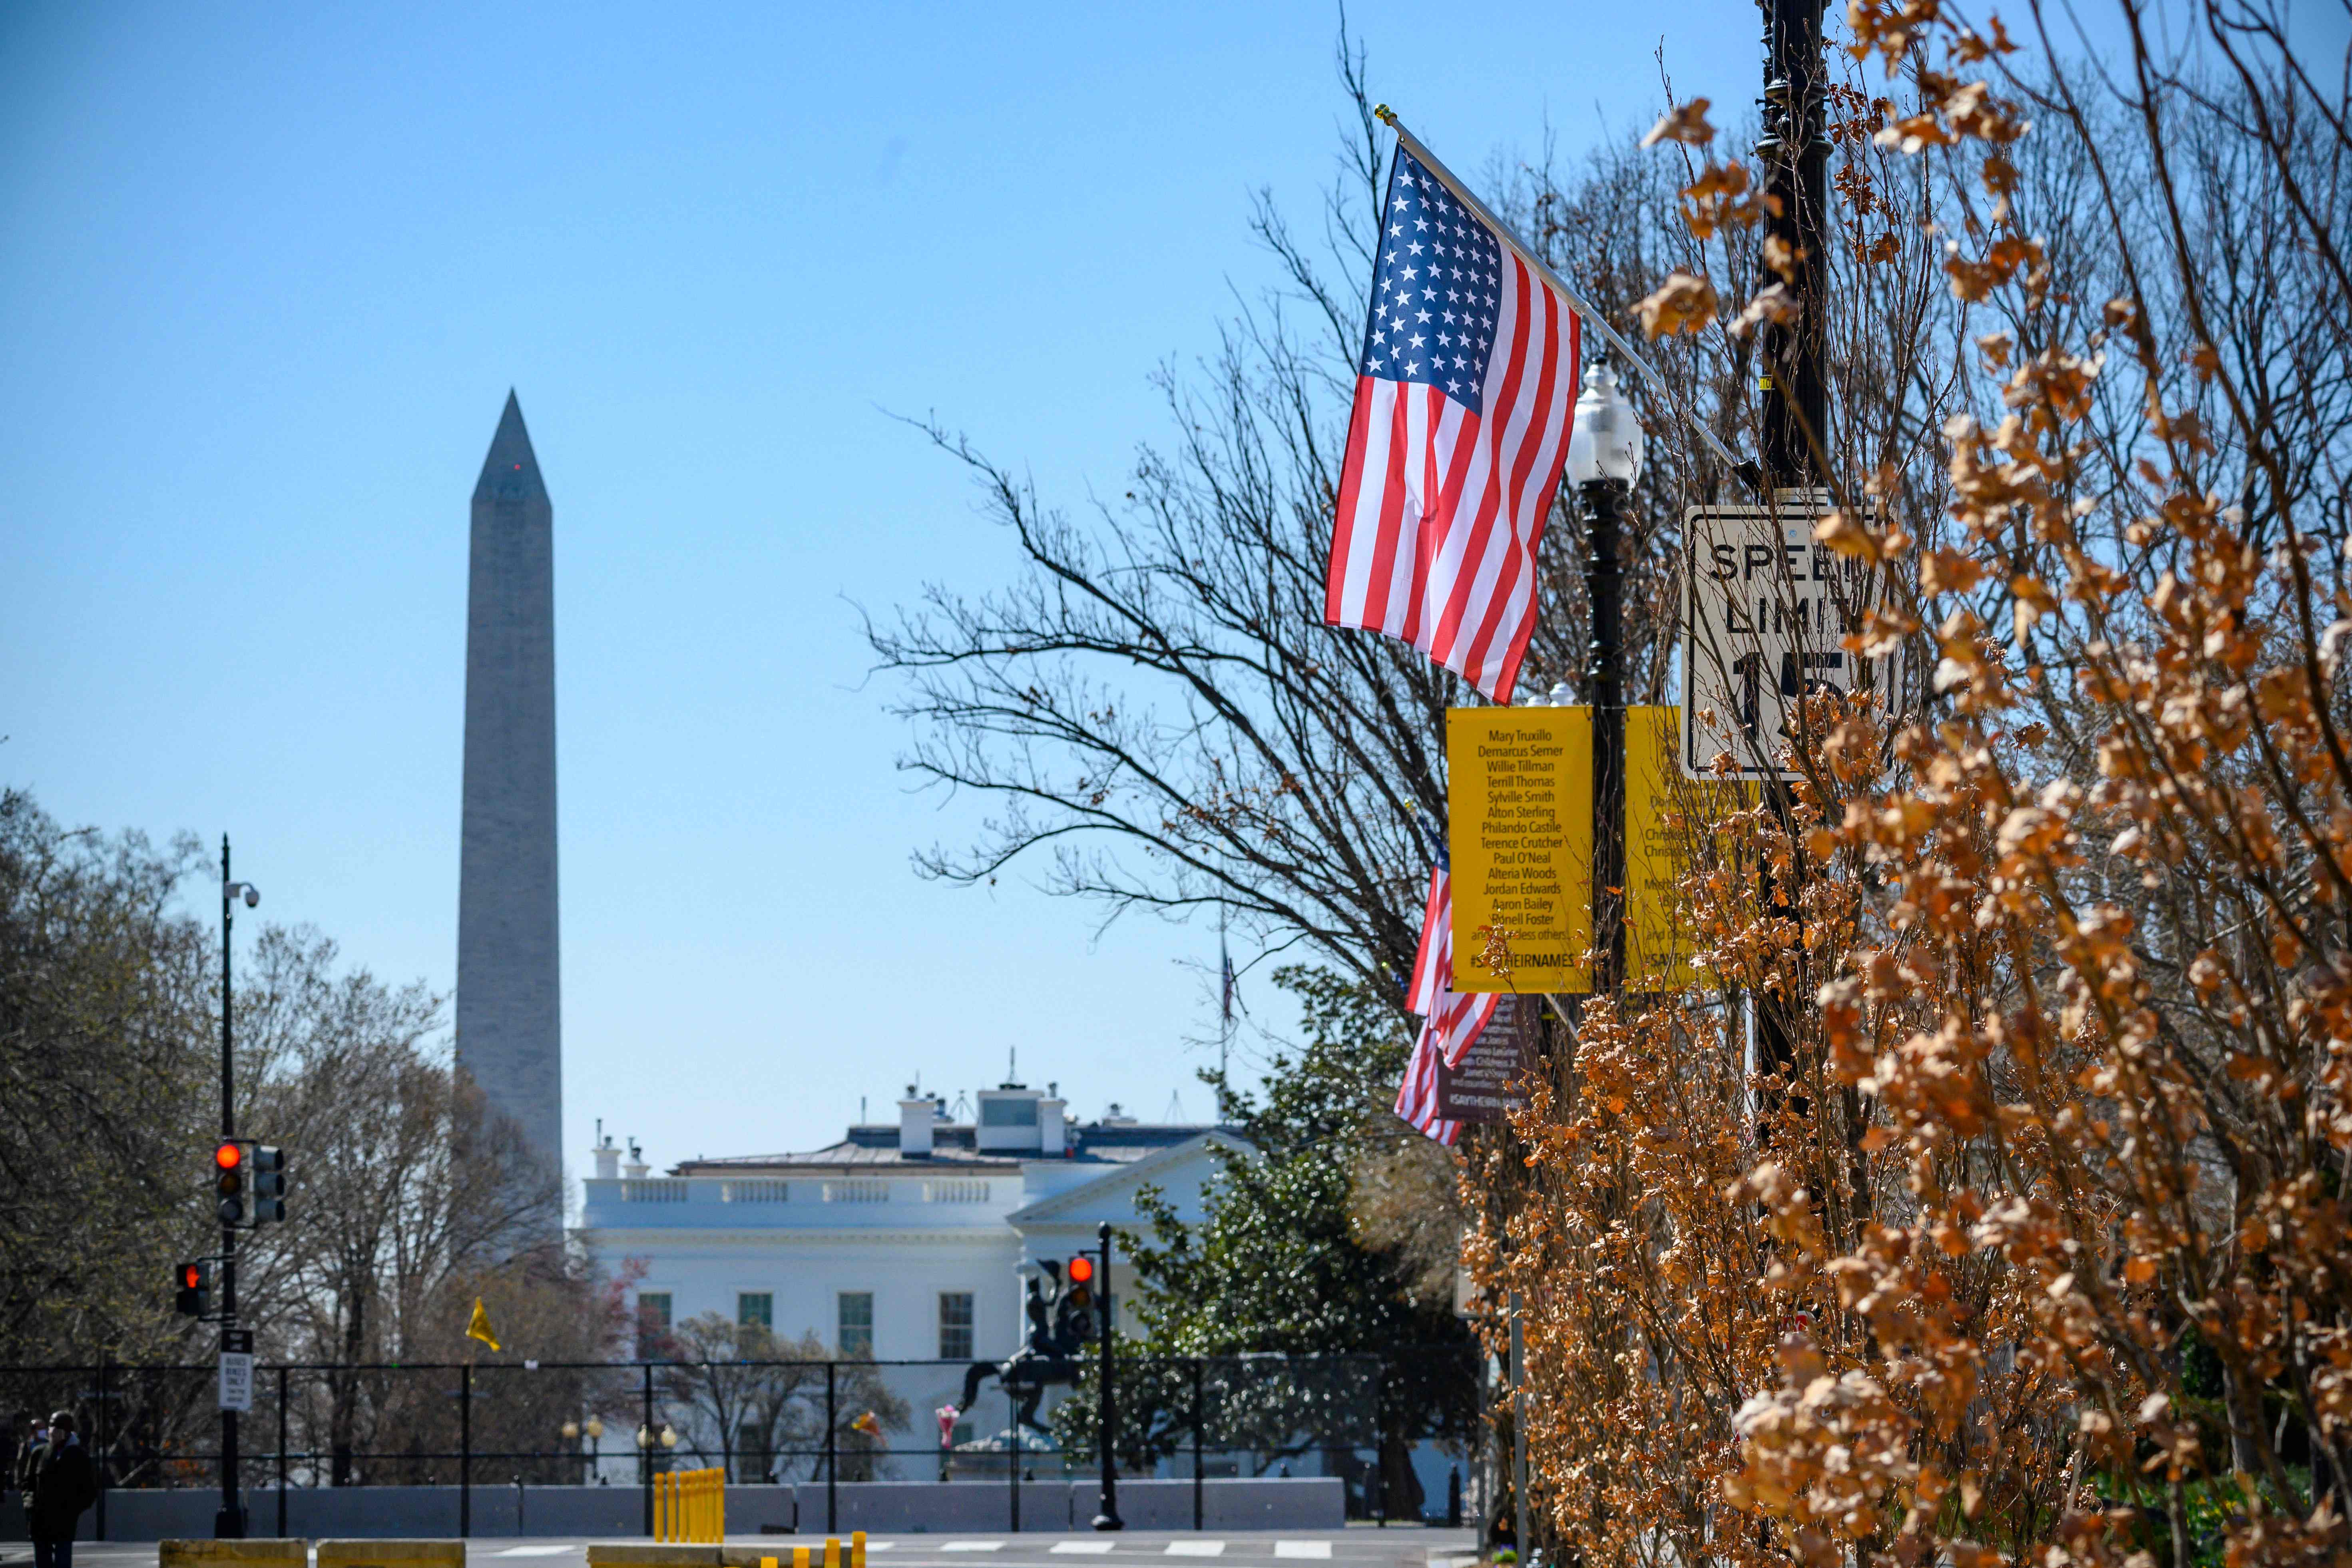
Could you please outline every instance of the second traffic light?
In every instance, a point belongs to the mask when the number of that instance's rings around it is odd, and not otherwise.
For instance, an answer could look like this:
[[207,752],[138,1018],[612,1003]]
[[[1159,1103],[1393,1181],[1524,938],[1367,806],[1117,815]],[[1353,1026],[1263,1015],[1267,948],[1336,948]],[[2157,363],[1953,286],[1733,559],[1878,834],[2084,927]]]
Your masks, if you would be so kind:
[[276,1146],[255,1144],[250,1151],[252,1208],[252,1223],[257,1225],[284,1221],[286,1215],[285,1195],[287,1189],[283,1151]]
[[211,1308],[211,1280],[212,1266],[209,1260],[192,1260],[177,1265],[174,1271],[175,1299],[175,1313],[200,1319],[209,1314]]
[[1096,1259],[1088,1253],[1070,1257],[1065,1267],[1068,1285],[1064,1296],[1065,1321],[1083,1338],[1093,1339],[1097,1331],[1097,1320],[1103,1300]]

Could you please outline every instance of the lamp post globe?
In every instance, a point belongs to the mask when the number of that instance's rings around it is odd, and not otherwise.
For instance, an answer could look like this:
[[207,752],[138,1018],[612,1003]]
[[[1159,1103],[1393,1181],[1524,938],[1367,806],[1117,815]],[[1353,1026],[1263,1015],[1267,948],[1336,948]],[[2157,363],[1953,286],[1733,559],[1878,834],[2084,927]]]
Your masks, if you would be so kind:
[[1604,355],[1596,355],[1585,372],[1581,391],[1575,406],[1566,465],[1567,478],[1580,490],[1598,480],[1616,480],[1630,488],[1637,479],[1644,458],[1645,435],[1632,407],[1623,398],[1614,369]]

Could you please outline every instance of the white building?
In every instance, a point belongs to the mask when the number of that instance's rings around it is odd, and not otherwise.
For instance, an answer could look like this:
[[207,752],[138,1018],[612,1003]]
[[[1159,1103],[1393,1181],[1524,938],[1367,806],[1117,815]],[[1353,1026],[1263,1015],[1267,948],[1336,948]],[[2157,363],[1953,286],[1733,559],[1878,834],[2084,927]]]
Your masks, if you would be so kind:
[[[1149,1183],[1190,1223],[1202,1217],[1202,1189],[1219,1172],[1214,1144],[1241,1148],[1231,1134],[1205,1125],[1144,1124],[1114,1113],[1094,1122],[1071,1121],[1059,1094],[1010,1084],[980,1091],[972,1122],[950,1121],[938,1100],[909,1094],[895,1124],[856,1124],[838,1143],[806,1152],[685,1161],[656,1177],[632,1145],[627,1164],[608,1138],[593,1152],[597,1175],[584,1184],[582,1232],[608,1268],[641,1268],[634,1287],[640,1322],[676,1325],[705,1312],[766,1326],[783,1339],[813,1333],[834,1352],[885,1362],[1003,1360],[1021,1344],[1024,1266],[1094,1248],[1101,1222],[1142,1230],[1136,1193]],[[905,1391],[929,1408],[961,1392],[961,1369],[942,1366]],[[1110,1283],[1124,1326],[1133,1324],[1129,1268],[1116,1259]]]
[[[961,1400],[968,1364],[1005,1360],[1022,1344],[1024,1277],[1036,1264],[1093,1250],[1102,1223],[1143,1232],[1136,1194],[1149,1184],[1186,1224],[1203,1219],[1205,1189],[1221,1175],[1219,1150],[1245,1148],[1234,1133],[1206,1124],[1145,1124],[1112,1111],[1097,1121],[1073,1122],[1058,1092],[1008,1084],[979,1092],[971,1121],[950,1121],[938,1100],[912,1094],[899,1102],[898,1122],[851,1125],[842,1141],[813,1152],[682,1161],[656,1177],[633,1143],[626,1155],[608,1139],[593,1151],[596,1176],[584,1184],[581,1232],[608,1268],[636,1275],[633,1289],[640,1322],[674,1326],[705,1314],[763,1325],[786,1341],[812,1334],[834,1355],[870,1358],[913,1415],[908,1428],[890,1434],[885,1479],[929,1479],[929,1415]],[[949,1441],[992,1446],[1006,1429],[1011,1409],[992,1383],[954,1424]],[[1453,1458],[1425,1443],[1413,1457],[1426,1491],[1442,1500]],[[1124,1329],[1138,1332],[1131,1266],[1116,1256],[1109,1283]],[[609,1462],[634,1458],[630,1434],[615,1425],[598,1447]],[[1293,1461],[1300,1476],[1324,1470],[1325,1456],[1310,1453]],[[1210,1455],[1206,1474],[1237,1474],[1232,1455]],[[808,1475],[807,1454],[779,1471]],[[611,1480],[627,1482],[631,1469],[607,1463]]]

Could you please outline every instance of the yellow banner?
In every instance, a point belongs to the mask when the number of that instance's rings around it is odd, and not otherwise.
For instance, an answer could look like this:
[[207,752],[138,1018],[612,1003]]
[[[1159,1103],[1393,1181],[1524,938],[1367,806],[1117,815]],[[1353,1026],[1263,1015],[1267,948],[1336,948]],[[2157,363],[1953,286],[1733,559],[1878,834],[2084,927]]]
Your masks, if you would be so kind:
[[1460,992],[1582,993],[1591,990],[1590,967],[1582,961],[1591,945],[1589,876],[1591,837],[1591,727],[1589,709],[1578,707],[1450,709],[1447,730],[1449,852],[1452,868],[1454,988]]
[[1626,839],[1627,989],[1636,991],[1673,990],[1708,978],[1691,960],[1697,942],[1689,919],[1690,904],[1677,888],[1703,847],[1713,843],[1715,824],[1749,802],[1753,790],[1739,784],[1695,781],[1683,774],[1678,753],[1680,708],[1653,705],[1627,709]]
[[[1592,819],[1591,710],[1580,707],[1451,709],[1447,731],[1449,843],[1453,879],[1454,989],[1464,992],[1587,994],[1593,988],[1587,956],[1593,945],[1591,875]],[[1679,708],[1629,707],[1626,717],[1626,973],[1629,990],[1671,990],[1704,978],[1691,961],[1696,944],[1677,885],[1719,816],[1745,801],[1741,786],[1695,782],[1682,776],[1678,758]]]

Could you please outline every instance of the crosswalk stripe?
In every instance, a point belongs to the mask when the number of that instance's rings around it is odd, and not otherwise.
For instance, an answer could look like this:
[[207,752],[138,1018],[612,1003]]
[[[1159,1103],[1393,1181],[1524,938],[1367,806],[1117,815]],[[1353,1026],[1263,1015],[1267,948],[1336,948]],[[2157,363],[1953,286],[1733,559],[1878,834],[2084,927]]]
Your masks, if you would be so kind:
[[1278,1558],[1328,1560],[1331,1555],[1331,1544],[1328,1541],[1316,1540],[1299,1541],[1276,1541],[1274,1554]]
[[952,1552],[995,1552],[1003,1549],[1005,1543],[1003,1540],[985,1541],[972,1540],[945,1542],[940,1548],[940,1551]]
[[1226,1543],[1222,1540],[1171,1541],[1165,1548],[1165,1554],[1173,1556],[1202,1557],[1221,1556],[1224,1552]]
[[1050,1550],[1050,1554],[1095,1555],[1108,1554],[1113,1550],[1115,1543],[1109,1541],[1066,1541],[1055,1544]]

